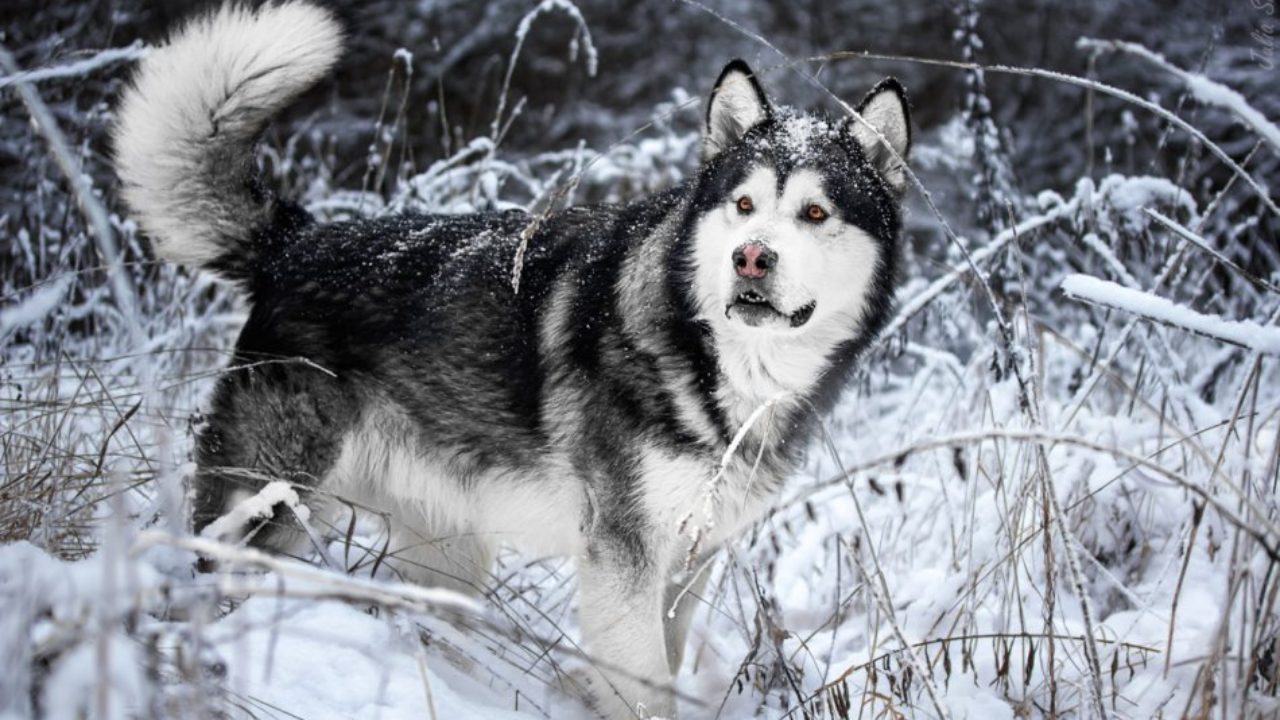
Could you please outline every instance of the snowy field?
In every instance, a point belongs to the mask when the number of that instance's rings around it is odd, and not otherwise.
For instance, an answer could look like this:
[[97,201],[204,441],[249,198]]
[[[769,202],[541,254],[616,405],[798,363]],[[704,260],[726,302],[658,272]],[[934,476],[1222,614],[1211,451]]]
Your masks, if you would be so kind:
[[[909,191],[905,266],[895,315],[767,518],[716,556],[675,688],[683,718],[1280,718],[1280,252],[1275,184],[1280,181],[1279,70],[1214,60],[1254,41],[1209,40],[1176,60],[1140,46],[1081,39],[1076,73],[998,66],[1005,58],[981,51],[982,6],[962,2],[954,42],[935,57],[985,63],[944,69],[961,96],[918,132],[912,163],[921,184]],[[117,200],[100,132],[111,120],[110,94],[146,45],[125,36],[97,46],[66,37],[67,51],[21,75],[10,49],[0,51],[6,161],[0,284],[0,718],[590,718],[577,679],[590,658],[578,644],[572,560],[503,554],[481,598],[400,584],[384,570],[377,528],[357,524],[315,528],[317,552],[289,559],[191,537],[186,520],[191,446],[209,390],[226,363],[246,308],[231,288],[210,277],[147,261],[142,240]],[[383,104],[361,127],[368,150],[354,174],[336,172],[321,113],[268,139],[263,167],[319,217],[331,219],[405,211],[453,212],[630,198],[675,183],[696,164],[703,86],[673,89],[599,140],[523,151],[503,146],[504,125],[524,122],[520,86],[496,83],[497,118],[434,157],[405,159],[416,99],[403,80],[418,56],[408,50],[384,56],[366,93]],[[1053,122],[1073,126],[1087,169],[1066,179],[1023,164],[1010,139],[1048,126],[1003,127],[985,83],[1008,77],[1026,94],[1071,89]],[[560,58],[593,83],[640,70],[598,65],[591,7],[562,0],[527,6],[494,40],[506,63],[525,63],[520,46],[545,26],[561,33]],[[757,44],[767,84],[784,102],[815,65],[798,58],[862,46],[846,43],[790,54]],[[65,103],[64,84],[106,82],[100,103]],[[1261,73],[1272,95],[1242,94],[1234,80]],[[717,11],[722,32],[740,37],[731,3]],[[197,552],[222,560],[219,573],[195,573]],[[924,61],[897,58],[902,73]]]

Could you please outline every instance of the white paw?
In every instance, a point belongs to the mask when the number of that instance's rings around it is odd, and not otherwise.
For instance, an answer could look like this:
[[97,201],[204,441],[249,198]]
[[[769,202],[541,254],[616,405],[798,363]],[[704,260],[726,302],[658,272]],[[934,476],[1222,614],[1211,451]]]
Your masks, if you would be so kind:
[[565,692],[583,699],[586,705],[599,716],[611,720],[675,720],[674,699],[669,697],[660,689],[647,689],[642,694],[650,697],[648,702],[638,702],[632,705],[623,697],[635,697],[637,692],[636,683],[612,684],[603,673],[593,666],[579,666],[568,670],[562,685]]

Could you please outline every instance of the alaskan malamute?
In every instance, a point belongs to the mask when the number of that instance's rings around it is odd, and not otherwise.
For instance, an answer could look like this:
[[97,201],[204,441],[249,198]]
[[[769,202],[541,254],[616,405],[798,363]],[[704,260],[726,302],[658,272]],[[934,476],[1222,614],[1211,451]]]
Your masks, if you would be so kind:
[[[820,414],[830,407],[860,353],[887,320],[899,258],[900,207],[911,135],[904,89],[892,78],[877,84],[848,117],[819,117],[772,106],[746,63],[729,62],[709,95],[700,166],[680,185],[628,205],[573,207],[538,216],[516,211],[458,215],[402,215],[324,225],[262,184],[254,147],[271,117],[326,74],[340,57],[343,32],[329,10],[288,0],[253,10],[231,5],[191,23],[145,58],[119,108],[114,146],[125,199],[160,258],[216,272],[241,287],[253,308],[236,344],[236,368],[220,378],[198,446],[192,518],[197,533],[273,479],[293,484],[323,517],[357,505],[381,509],[391,520],[391,566],[418,582],[474,589],[486,586],[495,547],[508,542],[529,551],[577,558],[581,627],[588,651],[603,661],[589,673],[597,707],[609,718],[675,714],[670,688],[701,579],[687,569],[760,517],[796,463]],[[248,529],[253,543],[281,549],[303,536],[291,510],[281,506]]]

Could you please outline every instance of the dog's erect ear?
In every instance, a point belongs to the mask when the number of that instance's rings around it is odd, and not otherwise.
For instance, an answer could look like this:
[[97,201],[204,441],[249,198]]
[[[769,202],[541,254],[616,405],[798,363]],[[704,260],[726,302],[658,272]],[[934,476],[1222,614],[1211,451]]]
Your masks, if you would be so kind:
[[708,104],[703,140],[703,160],[710,160],[738,139],[754,126],[770,118],[771,112],[763,89],[747,64],[736,58],[725,67],[715,85]]
[[898,194],[905,190],[906,176],[903,165],[908,155],[911,142],[911,133],[908,102],[905,90],[895,78],[888,77],[876,84],[860,102],[856,110],[861,119],[853,118],[849,120],[850,131],[860,144],[866,156]]

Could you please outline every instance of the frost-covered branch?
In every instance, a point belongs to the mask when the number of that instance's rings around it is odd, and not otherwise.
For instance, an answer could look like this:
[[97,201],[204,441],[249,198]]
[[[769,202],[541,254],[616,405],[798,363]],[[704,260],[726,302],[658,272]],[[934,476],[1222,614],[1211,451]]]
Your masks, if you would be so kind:
[[[899,333],[910,320],[923,311],[936,299],[962,278],[970,275],[972,266],[967,265],[952,270],[936,279],[927,287],[902,305],[893,318],[879,334],[876,343],[881,343]],[[970,253],[973,264],[984,263],[1019,238],[1075,212],[1079,205],[1078,200],[1073,200],[1055,207],[1048,212],[1028,219],[1002,231],[984,246]]]
[[1235,272],[1252,284],[1261,289],[1280,294],[1280,287],[1264,279],[1257,277],[1219,251],[1207,240],[1180,223],[1151,208],[1144,208],[1143,212],[1155,221],[1188,242],[1210,255],[1221,264]]
[[1066,294],[1072,298],[1126,312],[1210,338],[1269,355],[1280,355],[1280,328],[1265,326],[1250,320],[1238,321],[1224,319],[1217,315],[1203,314],[1159,296],[1086,275],[1072,274],[1063,280],[1061,287]]
[[303,505],[297,492],[291,484],[282,480],[276,480],[267,483],[255,494],[240,501],[226,513],[207,525],[201,532],[201,536],[208,539],[221,540],[240,531],[249,523],[253,521],[272,517],[277,505],[283,504],[295,513],[301,522],[307,520],[310,515],[309,509]]
[[1251,106],[1240,93],[1199,73],[1189,72],[1170,63],[1164,56],[1136,43],[1124,41],[1082,38],[1076,42],[1078,47],[1099,52],[1103,51],[1122,52],[1138,57],[1177,77],[1199,102],[1228,110],[1272,146],[1276,151],[1280,151],[1280,127],[1268,120],[1264,114]]
[[[89,222],[100,253],[108,267],[113,290],[122,315],[131,331],[135,345],[140,346],[144,339],[138,312],[138,300],[127,276],[120,251],[106,209],[92,186],[92,182],[73,159],[65,136],[48,107],[30,83],[19,78],[15,84],[22,99],[39,131],[45,138],[56,164],[65,176]],[[0,45],[0,67],[15,77],[19,74],[19,68],[8,49]]]
[[25,71],[15,71],[9,70],[10,74],[0,77],[0,89],[21,83],[36,83],[48,80],[83,76],[115,63],[132,61],[142,58],[149,52],[149,48],[139,40],[126,47],[106,49],[82,60],[55,66]]
[[478,615],[482,612],[474,600],[453,591],[410,584],[346,576],[323,570],[312,565],[251,548],[232,545],[201,537],[184,537],[158,531],[143,531],[137,537],[131,551],[136,555],[156,546],[169,546],[193,552],[226,565],[255,567],[270,571],[284,578],[306,583],[305,591],[312,595],[320,594],[397,609],[419,612],[445,611],[468,615]]
[[74,274],[67,274],[55,281],[38,288],[24,299],[0,310],[0,340],[10,332],[40,321],[59,308],[74,280]]
[[[543,0],[521,19],[516,31],[516,43],[508,63],[491,128],[491,138],[496,144],[501,136],[500,130],[502,123],[511,81],[515,66],[533,22],[538,16],[558,9],[569,15],[575,23],[584,45],[588,75],[595,76],[598,64],[598,56],[589,29],[581,12],[571,0]],[[579,46],[576,35],[570,47],[571,60],[576,59]]]
[[1096,81],[1068,74],[1043,69],[1004,65],[988,65],[940,59],[869,52],[842,51],[803,59],[798,62],[815,62],[827,60],[848,59],[899,61],[965,70],[980,69],[990,73],[1017,75],[1046,79],[1091,90],[1118,98],[1152,113],[1175,126],[1199,142],[1234,173],[1246,182],[1273,215],[1280,216],[1280,208],[1265,189],[1216,143],[1209,139],[1203,132],[1157,103],[1145,99],[1125,90]]

